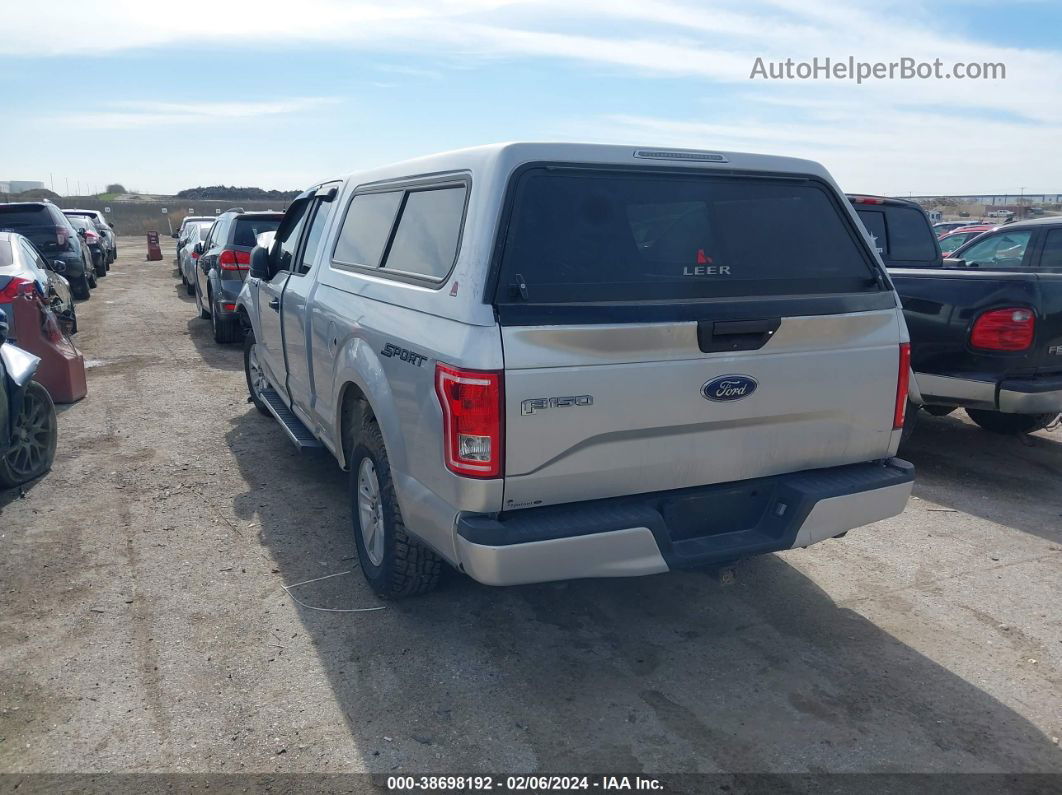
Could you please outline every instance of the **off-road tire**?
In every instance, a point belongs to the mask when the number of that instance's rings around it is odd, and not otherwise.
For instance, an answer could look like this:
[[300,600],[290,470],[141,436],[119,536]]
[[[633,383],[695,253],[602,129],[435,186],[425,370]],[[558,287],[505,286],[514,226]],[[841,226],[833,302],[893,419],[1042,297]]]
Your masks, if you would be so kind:
[[1045,428],[1049,425],[1058,417],[1058,413],[1030,414],[1016,414],[987,410],[971,409],[967,408],[966,413],[971,419],[984,430],[1000,434],[1028,434]]
[[[366,579],[376,594],[384,599],[396,599],[423,594],[437,587],[443,567],[442,559],[408,533],[400,513],[381,432],[375,420],[369,419],[363,424],[349,459],[352,523],[360,566]],[[372,460],[379,483],[384,522],[384,549],[381,562],[378,567],[372,563],[365,548],[358,508],[358,480],[360,465],[365,456]]]

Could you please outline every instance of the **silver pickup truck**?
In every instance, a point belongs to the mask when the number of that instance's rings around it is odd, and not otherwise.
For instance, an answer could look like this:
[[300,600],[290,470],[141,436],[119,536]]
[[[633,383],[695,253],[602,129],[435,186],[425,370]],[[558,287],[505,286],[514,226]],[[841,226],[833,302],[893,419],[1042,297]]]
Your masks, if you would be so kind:
[[350,474],[353,527],[361,568],[375,591],[390,598],[424,592],[436,584],[444,561],[483,583],[499,585],[588,577],[647,575],[675,568],[727,564],[748,556],[809,545],[902,512],[912,487],[913,467],[896,458],[908,388],[908,338],[896,293],[844,196],[821,165],[803,160],[745,154],[593,145],[514,143],[440,154],[321,183],[293,201],[269,249],[255,248],[237,308],[246,330],[245,363],[250,397],[261,412],[276,417],[296,446],[326,448]]

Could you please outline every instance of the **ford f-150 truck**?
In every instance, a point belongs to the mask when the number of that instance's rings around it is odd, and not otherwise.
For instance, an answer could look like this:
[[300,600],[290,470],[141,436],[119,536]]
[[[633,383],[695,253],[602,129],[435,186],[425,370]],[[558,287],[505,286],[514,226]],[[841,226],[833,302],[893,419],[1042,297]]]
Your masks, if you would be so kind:
[[823,167],[810,161],[746,154],[570,144],[505,144],[441,154],[321,183],[292,202],[269,248],[255,247],[237,307],[246,327],[245,362],[250,399],[301,447],[323,446],[349,471],[354,537],[362,570],[374,590],[388,598],[424,592],[436,583],[443,560],[484,583],[499,585],[587,577],[647,575],[679,567],[728,564],[741,558],[815,543],[902,512],[913,484],[913,466],[896,458],[908,389],[908,339],[896,293],[844,196]]
[[850,197],[888,269],[902,301],[912,345],[911,355],[917,391],[927,413],[944,416],[960,406],[983,429],[1001,433],[1029,433],[1049,426],[1062,411],[1062,216],[1022,221],[994,228],[960,246],[945,260],[922,207],[906,200],[867,196]]

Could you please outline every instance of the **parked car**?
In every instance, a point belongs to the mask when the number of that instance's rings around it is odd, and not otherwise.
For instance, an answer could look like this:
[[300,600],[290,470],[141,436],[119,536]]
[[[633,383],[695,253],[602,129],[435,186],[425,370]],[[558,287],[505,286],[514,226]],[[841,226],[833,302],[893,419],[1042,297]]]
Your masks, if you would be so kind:
[[90,297],[89,289],[97,284],[89,247],[77,233],[70,221],[59,209],[49,202],[21,202],[0,205],[0,230],[14,231],[29,238],[38,251],[50,262],[62,261],[66,268],[64,275],[70,284],[74,297],[85,300]]
[[205,242],[213,223],[212,221],[200,221],[191,223],[185,226],[181,239],[183,243],[178,249],[178,266],[183,284],[188,295],[194,295],[196,275],[195,270],[200,253],[195,248],[196,244]]
[[255,246],[257,236],[263,232],[277,229],[284,213],[270,212],[245,212],[240,209],[232,209],[218,216],[204,242],[195,244],[193,251],[198,250],[197,267],[193,269],[195,275],[194,290],[200,317],[211,320],[214,339],[220,344],[239,341],[242,330],[236,310],[236,300],[248,271],[251,251]]
[[292,202],[269,250],[256,247],[238,305],[246,326],[245,372],[254,406],[277,419],[297,446],[327,448],[350,474],[354,537],[362,570],[374,590],[388,598],[420,593],[436,585],[443,560],[482,582],[497,585],[587,577],[645,575],[809,545],[903,511],[911,488],[914,467],[896,458],[907,395],[907,338],[897,297],[846,200],[822,165],[791,158],[571,144],[504,144],[437,155],[322,183]]
[[[189,229],[193,225],[199,226],[204,224],[208,227],[216,220],[216,216],[201,216],[192,215],[184,217],[177,231],[171,235],[176,241],[176,249],[178,261],[183,247],[186,245]],[[198,242],[198,238],[192,242]]]
[[102,236],[92,219],[86,216],[75,216],[68,216],[77,233],[82,239],[89,249],[95,275],[99,278],[106,276],[109,268],[108,264],[109,254]]
[[[0,232],[0,314],[5,314],[5,306],[31,285],[55,314],[66,334],[72,335],[77,332],[76,308],[73,302],[68,281],[60,274],[66,269],[62,260],[50,263],[42,257],[27,237],[9,232]],[[7,317],[8,324],[13,321]]]
[[939,244],[944,255],[949,255],[960,246],[978,236],[984,232],[997,228],[995,225],[980,224],[961,227],[939,238]]
[[8,324],[0,317],[0,488],[11,488],[41,476],[51,468],[57,446],[58,426],[54,405],[46,389],[32,379],[41,360],[7,341]]
[[939,238],[954,231],[955,229],[969,225],[969,221],[950,221],[948,222],[940,222],[932,224],[932,232]]
[[[922,262],[885,260],[901,300],[910,334],[916,390],[926,411],[942,416],[962,407],[974,422],[986,430],[1002,433],[1029,433],[1049,426],[1062,411],[1062,218],[1046,218],[1013,223],[978,234],[940,262],[934,256]],[[913,215],[906,213],[902,202],[891,200],[875,208],[886,216],[886,225],[911,223]],[[865,219],[867,208],[859,208],[859,215]]]
[[97,210],[67,209],[63,213],[69,216],[81,215],[92,219],[103,238],[104,248],[108,253],[107,266],[117,259],[117,239],[114,227],[105,217],[102,212]]

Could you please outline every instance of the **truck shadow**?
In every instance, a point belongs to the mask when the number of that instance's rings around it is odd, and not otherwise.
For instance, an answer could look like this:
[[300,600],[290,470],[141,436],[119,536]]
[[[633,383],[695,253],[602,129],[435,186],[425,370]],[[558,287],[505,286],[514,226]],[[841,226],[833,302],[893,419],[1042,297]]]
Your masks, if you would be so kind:
[[1057,431],[1044,431],[1028,436],[1005,436],[982,431],[959,411],[951,415],[936,418],[921,412],[915,432],[898,455],[916,464],[915,496],[1053,541],[1062,541],[1062,495],[1056,485],[1062,480],[1062,442]]
[[210,319],[199,319],[193,298],[188,310],[193,314],[187,323],[189,337],[203,360],[208,366],[225,371],[243,371],[244,366],[242,344],[230,344],[222,345],[214,341]]
[[386,604],[374,597],[357,570],[347,494],[347,479],[330,456],[297,454],[274,424],[251,410],[233,419],[227,439],[248,489],[233,500],[236,517],[260,524],[259,539],[284,584],[293,584],[344,571],[351,573],[300,586],[293,592],[309,606],[346,609],[387,606],[373,613],[327,613],[297,607],[361,763],[371,772],[412,771],[750,771],[1062,771],[1058,749],[1031,723],[975,686],[900,641],[856,612],[837,605],[815,583],[776,555],[745,562],[736,585],[724,588],[704,573],[686,572],[639,579],[583,581],[494,590],[455,574],[438,592],[422,598]]

